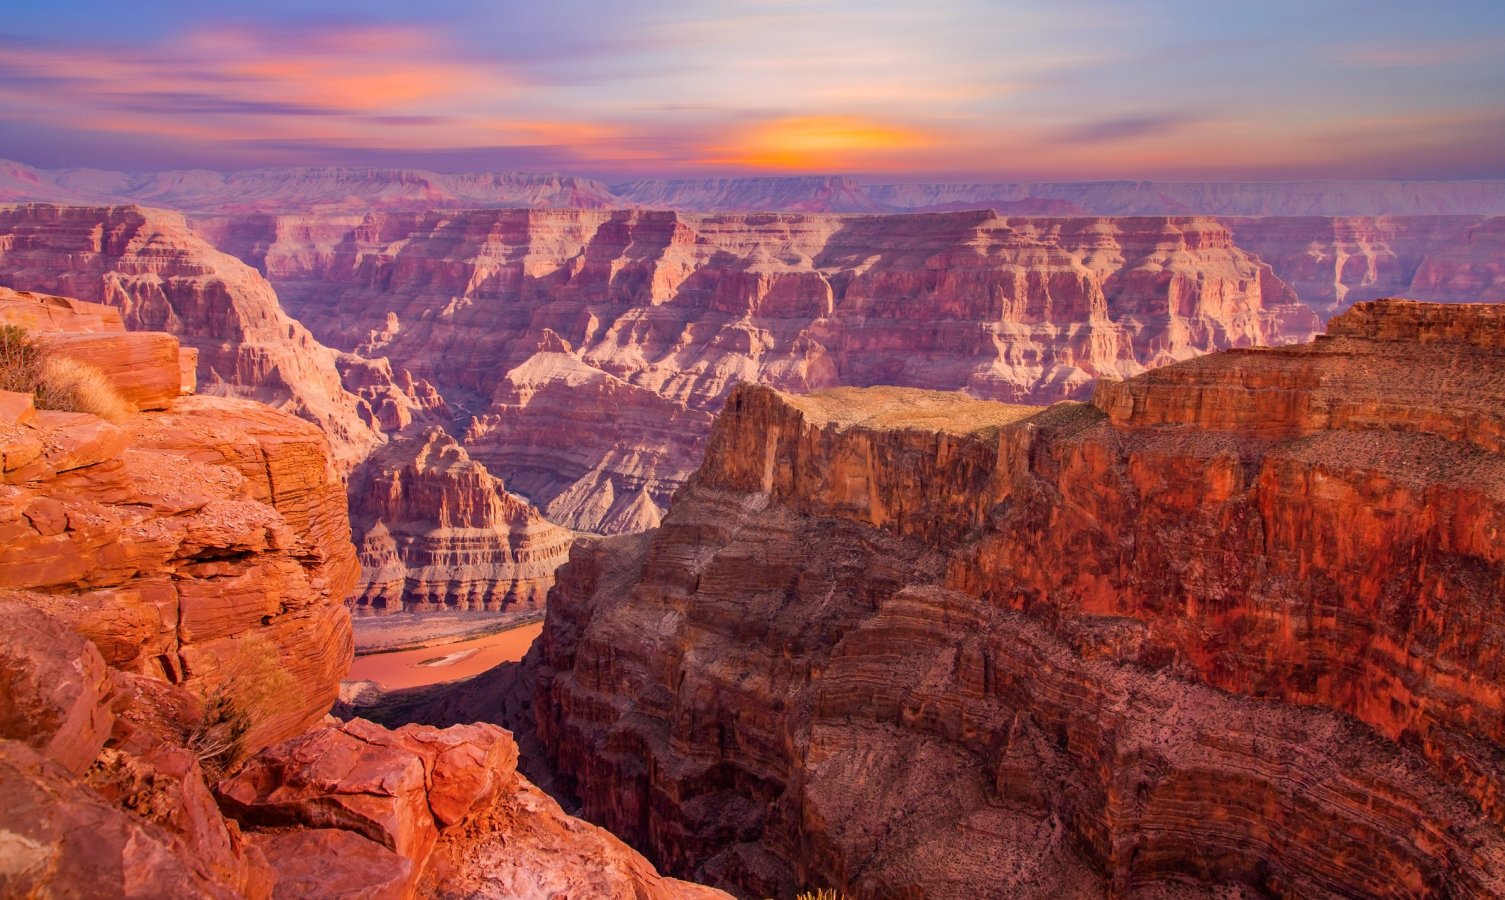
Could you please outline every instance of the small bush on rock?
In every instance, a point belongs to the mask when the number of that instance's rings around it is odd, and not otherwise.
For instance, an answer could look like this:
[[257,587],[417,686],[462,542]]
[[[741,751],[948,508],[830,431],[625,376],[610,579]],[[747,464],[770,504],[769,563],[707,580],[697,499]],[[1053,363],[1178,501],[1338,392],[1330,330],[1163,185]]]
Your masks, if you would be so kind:
[[124,399],[101,370],[89,363],[63,356],[45,356],[41,368],[41,379],[35,391],[37,408],[89,413],[115,423],[125,420],[134,410],[129,402]]
[[4,324],[0,329],[0,390],[33,394],[37,408],[42,409],[88,413],[116,423],[123,421],[135,410],[98,367],[80,360],[48,353],[45,345],[35,340],[23,328]]

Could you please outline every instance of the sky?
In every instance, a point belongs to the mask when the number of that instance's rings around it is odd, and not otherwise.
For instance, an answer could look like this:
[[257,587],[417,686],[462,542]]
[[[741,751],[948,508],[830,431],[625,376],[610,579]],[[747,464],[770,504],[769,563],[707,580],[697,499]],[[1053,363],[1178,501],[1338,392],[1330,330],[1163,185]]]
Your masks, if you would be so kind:
[[1298,178],[1505,178],[1505,3],[1500,0],[1268,0],[908,0],[651,0],[463,0],[331,2],[315,0],[101,2],[0,0],[0,157],[48,168],[83,166],[134,171],[334,164],[406,166],[444,171],[559,171],[609,179],[846,173],[872,180],[1268,180]]

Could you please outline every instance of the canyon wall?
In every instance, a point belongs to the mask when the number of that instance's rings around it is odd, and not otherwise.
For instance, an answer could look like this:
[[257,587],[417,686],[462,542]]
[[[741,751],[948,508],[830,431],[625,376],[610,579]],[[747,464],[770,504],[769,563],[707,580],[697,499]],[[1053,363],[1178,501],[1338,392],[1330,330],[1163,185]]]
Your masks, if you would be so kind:
[[351,497],[351,519],[357,536],[363,575],[355,593],[357,607],[379,610],[457,608],[461,609],[542,608],[556,568],[567,558],[572,533],[545,520],[531,504],[507,492],[502,484],[439,427],[392,440],[366,461],[352,480],[363,487]]
[[576,792],[585,812],[672,870],[762,897],[813,884],[867,897],[1204,896],[1211,890],[1275,896],[1494,896],[1505,890],[1505,774],[1497,751],[1505,735],[1505,558],[1499,538],[1505,525],[1505,308],[1385,302],[1355,306],[1312,344],[1220,352],[1100,386],[1091,402],[1028,409],[951,394],[882,387],[794,396],[759,386],[736,390],[714,426],[702,465],[654,533],[580,540],[559,576],[541,643],[528,659],[538,733],[566,791]]
[[[459,535],[441,511],[378,495],[392,487],[379,481],[426,432],[451,420],[450,409],[434,387],[380,356],[340,354],[320,343],[284,311],[270,283],[244,262],[212,247],[177,214],[131,207],[66,207],[33,205],[0,208],[0,285],[81,296],[118,308],[124,325],[134,331],[158,329],[174,335],[198,351],[198,386],[204,393],[249,398],[293,412],[316,424],[330,439],[340,471],[348,474],[351,499],[363,513],[356,517],[363,575],[351,602],[400,611],[405,590],[408,604],[477,607],[541,600],[568,545],[517,498],[508,499],[509,509]],[[399,437],[399,445],[366,462],[388,436]],[[490,487],[477,493],[476,504],[490,510]],[[400,505],[401,509],[378,510],[383,503]],[[445,534],[459,544],[441,547]],[[394,541],[394,528],[408,535]],[[441,489],[434,496],[458,497]],[[234,234],[220,235],[234,245]]]
[[1279,277],[1326,320],[1358,301],[1397,296],[1433,302],[1503,302],[1505,293],[1505,218],[1466,216],[1301,217],[1228,220],[1237,244],[1272,266]]
[[360,720],[335,725],[324,719],[352,656],[350,616],[342,601],[358,579],[342,487],[327,439],[311,424],[253,401],[183,395],[178,342],[166,333],[126,332],[118,309],[64,298],[12,293],[0,298],[0,324],[20,325],[47,350],[93,359],[129,405],[118,424],[81,412],[39,409],[31,393],[0,391],[0,612],[7,624],[0,655],[0,895],[230,898],[552,896],[715,900],[717,891],[661,877],[642,857],[600,829],[571,818],[516,771],[517,747],[508,733],[491,725],[388,730]]
[[1040,219],[999,217],[987,211],[916,216],[847,218],[800,214],[703,216],[625,211],[489,211],[464,213],[374,214],[356,223],[342,217],[291,216],[247,221],[202,220],[263,268],[285,304],[323,342],[358,355],[386,357],[472,417],[463,434],[466,451],[564,526],[608,533],[653,527],[698,459],[712,416],[734,383],[751,380],[800,391],[836,385],[906,384],[1011,400],[1081,396],[1100,373],[1121,377],[1222,347],[1270,343],[1309,336],[1319,323],[1267,267],[1234,245],[1227,227],[1204,219]]
[[34,204],[0,208],[0,286],[73,297],[117,307],[130,331],[166,331],[198,351],[198,382],[203,393],[250,398],[310,419],[328,435],[340,464],[347,469],[361,459],[381,440],[369,406],[343,389],[335,364],[336,353],[315,341],[305,328],[285,314],[271,286],[256,271],[205,242],[176,214],[133,207],[68,207]]

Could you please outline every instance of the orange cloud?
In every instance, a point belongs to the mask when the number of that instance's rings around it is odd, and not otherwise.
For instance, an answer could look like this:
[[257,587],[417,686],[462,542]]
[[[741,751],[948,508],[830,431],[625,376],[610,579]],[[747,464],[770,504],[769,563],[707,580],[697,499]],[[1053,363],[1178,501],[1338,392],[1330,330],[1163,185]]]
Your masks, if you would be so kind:
[[[380,143],[398,147],[446,147],[471,137],[491,139],[505,118],[496,112],[516,105],[521,83],[501,65],[453,57],[441,42],[414,29],[346,28],[284,34],[249,29],[200,31],[152,54],[124,47],[68,48],[44,45],[9,47],[0,72],[22,76],[13,80],[0,77],[0,100],[12,109],[24,109],[34,119],[66,125],[81,124],[96,130],[216,141],[306,139]],[[539,133],[538,123],[520,116],[514,131],[524,135]],[[33,96],[27,84],[42,81],[49,85],[45,105]]]
[[802,116],[776,119],[759,123],[735,135],[731,146],[711,150],[705,162],[777,170],[835,170],[852,168],[873,169],[899,164],[906,155],[935,143],[935,138],[918,130],[862,118],[843,116]]

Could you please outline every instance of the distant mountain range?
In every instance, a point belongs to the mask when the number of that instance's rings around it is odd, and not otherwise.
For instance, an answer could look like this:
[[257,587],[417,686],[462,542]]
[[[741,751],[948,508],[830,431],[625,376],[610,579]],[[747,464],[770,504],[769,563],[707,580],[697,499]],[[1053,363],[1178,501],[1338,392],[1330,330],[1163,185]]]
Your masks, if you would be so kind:
[[1137,181],[1026,183],[913,183],[867,184],[846,176],[762,177],[643,180],[614,184],[572,175],[544,173],[442,173],[413,169],[354,167],[270,168],[227,173],[193,170],[133,174],[92,169],[43,169],[0,159],[0,203],[43,201],[97,205],[131,203],[197,213],[398,211],[438,208],[656,208],[700,212],[768,212],[887,213],[992,208],[1003,214],[1041,216],[1094,215],[1342,216],[1505,215],[1505,179],[1464,181],[1157,182]]

